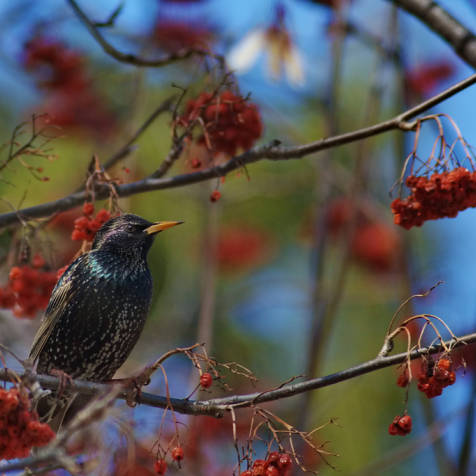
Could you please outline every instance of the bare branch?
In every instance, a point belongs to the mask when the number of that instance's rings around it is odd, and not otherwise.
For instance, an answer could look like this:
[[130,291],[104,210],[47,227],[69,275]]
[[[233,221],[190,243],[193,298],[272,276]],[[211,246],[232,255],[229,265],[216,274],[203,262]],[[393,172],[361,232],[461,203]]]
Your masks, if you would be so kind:
[[97,28],[101,28],[112,27],[115,25],[115,21],[119,15],[122,11],[124,4],[122,1],[113,11],[105,21],[101,22],[94,22],[93,25]]
[[433,0],[390,0],[397,6],[405,10],[416,17],[447,42],[464,61],[474,67],[476,67],[476,35],[464,26],[455,18]]
[[[232,407],[239,408],[254,406],[260,403],[278,400],[332,385],[381,369],[402,363],[409,359],[413,360],[423,356],[443,352],[445,347],[453,349],[476,341],[476,332],[459,337],[457,341],[453,339],[409,352],[400,353],[392,356],[378,357],[350,368],[322,377],[306,380],[302,382],[287,384],[265,392],[257,392],[249,394],[235,395],[207,400],[194,400],[169,398],[144,392],[137,396],[137,402],[149,406],[161,408],[168,408],[172,405],[174,411],[184,414],[197,415],[207,415],[220,417]],[[70,389],[86,395],[93,395],[102,394],[110,389],[111,385],[74,380]],[[41,386],[50,389],[56,389],[59,384],[59,378],[46,375],[38,375],[37,379]],[[13,377],[12,372],[7,369],[0,369],[0,380],[11,381]],[[126,400],[128,396],[127,390],[123,390],[118,393],[117,398]],[[19,372],[14,374],[21,377],[23,373]]]
[[[147,178],[127,184],[116,185],[117,197],[124,197],[146,192],[188,185],[223,176],[246,165],[263,159],[280,160],[297,159],[323,150],[371,137],[392,130],[398,129],[406,131],[411,130],[417,124],[406,122],[410,119],[470,86],[476,82],[476,73],[437,95],[406,111],[386,121],[351,132],[296,146],[283,146],[278,142],[254,148],[238,156],[231,158],[228,162],[195,172],[163,178]],[[82,204],[87,198],[86,191],[80,191],[55,201],[49,202],[0,215],[0,228],[20,222],[20,215],[24,220],[46,217],[55,213],[68,210]],[[109,196],[110,190],[109,186],[98,186],[95,191],[95,199],[104,199]]]
[[192,56],[213,57],[222,65],[224,65],[224,58],[207,50],[197,48],[191,49],[186,49],[155,59],[149,59],[138,56],[131,53],[123,53],[110,44],[104,37],[99,30],[96,23],[92,22],[79,6],[75,0],[66,0],[82,23],[86,26],[92,36],[102,48],[104,52],[118,61],[124,63],[142,67],[159,67],[192,57]]

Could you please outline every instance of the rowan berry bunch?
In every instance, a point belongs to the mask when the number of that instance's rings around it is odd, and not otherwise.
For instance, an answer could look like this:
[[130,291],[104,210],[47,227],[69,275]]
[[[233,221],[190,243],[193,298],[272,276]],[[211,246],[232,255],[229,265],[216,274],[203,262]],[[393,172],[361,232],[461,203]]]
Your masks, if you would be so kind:
[[266,460],[256,459],[252,464],[251,468],[241,473],[241,476],[289,476],[292,466],[292,457],[287,453],[281,452],[270,452]]
[[402,416],[397,415],[389,426],[388,431],[390,435],[397,435],[404,436],[410,433],[412,428],[412,420],[410,415],[406,414]]
[[38,73],[38,81],[40,86],[46,89],[55,89],[67,87],[73,89],[83,87],[88,82],[83,67],[83,58],[79,53],[65,47],[65,45],[53,38],[42,37],[38,36],[26,43],[24,51],[24,64],[27,69]]
[[0,389],[0,460],[5,459],[22,458],[28,456],[32,447],[39,447],[44,446],[50,442],[55,436],[55,434],[48,424],[39,422],[37,413],[31,410],[31,404],[25,389],[12,388],[8,390],[4,389]]
[[406,71],[404,80],[406,85],[405,89],[417,95],[424,96],[430,94],[444,81],[451,77],[455,72],[455,65],[445,59],[422,64],[410,71]]
[[[379,218],[372,204],[367,203],[363,200],[354,200],[344,197],[340,197],[330,202],[326,214],[326,226],[332,236],[340,237],[346,239],[350,228],[353,228],[350,243],[351,257],[373,272],[387,272],[395,269],[401,245],[399,237],[394,228]],[[354,226],[350,227],[354,219]]]
[[251,148],[257,139],[261,137],[263,128],[259,112],[257,106],[251,103],[245,98],[228,89],[219,94],[203,92],[196,98],[188,101],[183,116],[179,118],[178,123],[185,127],[200,123],[201,131],[196,140],[198,144],[203,144],[215,156],[222,154],[233,156],[240,150],[247,150]]
[[116,123],[116,117],[109,110],[103,99],[94,89],[92,79],[84,65],[83,55],[69,48],[60,41],[52,37],[36,36],[26,43],[24,50],[23,63],[26,69],[33,72],[36,76],[38,87],[47,91],[46,100],[41,109],[47,111],[55,125],[82,129],[103,136],[113,131]]
[[[168,467],[165,457],[166,452],[161,449],[159,444],[159,448],[157,456],[153,466],[154,470],[157,475],[165,475]],[[184,459],[185,453],[182,446],[178,445],[171,448],[170,455],[173,461],[177,464],[180,469],[181,467],[181,463]]]
[[208,49],[213,42],[214,34],[212,30],[202,21],[186,21],[169,18],[159,18],[155,26],[153,34],[153,41],[162,49],[169,52],[174,53],[187,49]]
[[110,212],[105,209],[99,210],[93,219],[94,209],[94,205],[89,202],[85,202],[83,206],[83,216],[77,218],[74,222],[74,229],[71,236],[71,239],[77,241],[82,241],[93,242],[95,235],[99,228],[111,218]]
[[263,261],[271,247],[270,237],[261,230],[253,228],[244,224],[229,226],[222,229],[219,235],[217,244],[216,255],[220,270],[227,272],[235,272],[247,269]]
[[45,259],[38,254],[33,257],[31,265],[15,266],[11,268],[9,275],[9,280],[5,287],[0,288],[0,308],[12,309],[15,316],[19,317],[34,318],[38,311],[45,309],[48,304],[51,293],[57,281],[57,272],[45,269]]
[[421,226],[425,221],[448,217],[455,217],[459,212],[472,207],[476,207],[476,172],[471,172],[463,167],[458,167],[452,170],[439,173],[433,173],[429,177],[412,175],[406,178],[405,182],[411,193],[408,197],[395,199],[391,205],[395,223],[407,229],[417,226]]
[[[427,396],[427,398],[433,398],[442,394],[444,388],[453,385],[456,380],[456,375],[453,369],[453,363],[448,357],[441,357],[436,363],[432,361],[428,362],[427,361],[423,362],[417,379],[418,381],[417,388]],[[401,387],[407,387],[410,382],[409,374],[407,365],[406,364],[403,370],[398,377],[397,381],[397,385]]]
[[433,398],[442,394],[444,388],[453,385],[456,380],[456,375],[452,368],[453,366],[451,361],[447,358],[442,358],[434,365],[427,365],[427,371],[418,377],[418,389],[424,393],[429,398]]

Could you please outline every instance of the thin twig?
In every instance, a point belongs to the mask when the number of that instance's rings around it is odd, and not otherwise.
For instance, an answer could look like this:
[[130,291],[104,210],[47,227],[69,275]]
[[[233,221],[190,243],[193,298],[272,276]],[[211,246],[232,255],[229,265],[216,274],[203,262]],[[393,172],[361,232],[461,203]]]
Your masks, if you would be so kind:
[[142,67],[160,67],[195,56],[207,57],[212,57],[219,61],[220,65],[224,65],[224,58],[205,49],[194,48],[192,49],[184,49],[156,59],[149,59],[130,53],[124,53],[118,50],[107,41],[99,30],[96,24],[92,22],[79,6],[75,0],[66,0],[69,4],[78,18],[86,27],[91,35],[101,47],[104,52],[118,61],[124,63]]

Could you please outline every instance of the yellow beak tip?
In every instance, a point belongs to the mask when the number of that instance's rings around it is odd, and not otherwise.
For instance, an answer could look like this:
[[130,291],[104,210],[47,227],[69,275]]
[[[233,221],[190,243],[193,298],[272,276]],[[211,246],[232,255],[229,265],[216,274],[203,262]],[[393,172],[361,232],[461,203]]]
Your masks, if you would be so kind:
[[182,221],[162,221],[164,222],[159,222],[155,223],[144,230],[147,234],[155,234],[168,228],[185,223]]

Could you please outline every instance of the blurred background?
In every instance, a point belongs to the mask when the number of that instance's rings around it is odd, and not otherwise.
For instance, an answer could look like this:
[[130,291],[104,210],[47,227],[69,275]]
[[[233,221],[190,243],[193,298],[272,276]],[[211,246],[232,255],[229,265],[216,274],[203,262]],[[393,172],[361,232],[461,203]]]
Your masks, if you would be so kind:
[[[392,132],[293,161],[259,161],[219,179],[119,199],[120,209],[154,220],[184,220],[186,225],[160,234],[148,258],[154,279],[154,298],[145,333],[119,375],[129,377],[169,349],[205,341],[208,353],[221,362],[238,362],[255,372],[257,384],[235,375],[223,375],[233,390],[226,391],[217,384],[195,396],[206,397],[268,389],[296,376],[322,376],[376,357],[395,309],[411,294],[425,291],[442,279],[443,283],[426,298],[405,309],[402,319],[417,311],[439,315],[458,336],[474,331],[476,320],[474,235],[476,216],[474,209],[406,231],[393,224],[390,192],[413,145],[414,133]],[[235,74],[226,80],[259,111],[263,127],[256,144],[278,139],[287,145],[300,144],[383,121],[470,75],[472,71],[439,37],[405,12],[398,12],[390,2],[305,0],[219,1],[125,0],[110,25],[99,30],[118,50],[152,58],[191,48],[209,49],[225,57]],[[164,100],[185,91],[176,113],[182,118],[188,101],[223,84],[223,72],[215,60],[196,57],[159,68],[140,68],[118,62],[104,53],[65,1],[51,0],[36,1],[0,2],[0,141],[5,144],[0,157],[1,213],[62,198],[84,184],[93,153],[104,165],[122,148]],[[324,474],[362,475],[472,474],[474,421],[474,351],[469,345],[455,384],[430,401],[412,383],[406,405],[405,390],[396,385],[397,372],[391,368],[265,406],[302,430],[325,426],[313,435],[316,444],[337,455],[323,458],[304,447],[298,447],[306,468]],[[80,207],[28,225],[6,229],[0,236],[0,286],[7,287],[12,266],[30,266],[38,270],[37,280],[45,283],[41,296],[0,312],[0,341],[22,357],[26,356],[57,271],[76,255],[82,242],[70,239],[75,220],[84,214]],[[185,456],[180,475],[229,475],[236,464],[230,419],[177,416]],[[107,433],[113,452],[100,469],[105,474],[155,474],[153,464],[163,411],[143,406],[131,409],[119,402],[117,418],[130,423],[137,450],[134,463],[127,459],[128,440],[116,424]],[[153,173],[171,150],[173,119],[171,111],[160,115],[107,173],[118,183],[134,182]],[[468,144],[476,144],[472,105],[476,100],[476,89],[467,89],[434,108],[454,118]],[[180,398],[188,396],[198,383],[198,374],[187,359],[176,357],[165,363],[171,395]],[[190,142],[167,175],[186,174],[228,159],[226,154],[212,157]],[[33,114],[49,113],[34,121],[46,133],[35,142],[35,153],[8,161],[11,137],[15,127],[25,121],[14,142],[20,146],[30,140]],[[476,23],[476,2],[447,0],[438,2],[467,27]],[[80,5],[92,20],[105,23],[119,2],[82,0]],[[388,435],[388,424],[407,407],[415,428],[405,437]],[[428,155],[435,138],[435,127],[423,126],[418,155]],[[251,414],[238,411],[240,444],[246,445]],[[146,391],[164,395],[164,379],[157,373]],[[174,427],[168,413],[160,438],[165,449]],[[265,457],[266,443],[255,443],[256,458]],[[402,339],[395,350],[404,350],[407,342]],[[96,212],[110,203],[96,202]]]

